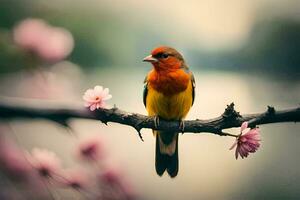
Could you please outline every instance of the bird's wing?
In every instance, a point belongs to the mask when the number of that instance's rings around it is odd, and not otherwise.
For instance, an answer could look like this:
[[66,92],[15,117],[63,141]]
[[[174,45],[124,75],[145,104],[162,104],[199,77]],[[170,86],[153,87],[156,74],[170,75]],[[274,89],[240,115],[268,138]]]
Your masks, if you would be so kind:
[[183,64],[182,68],[186,73],[190,74],[190,76],[192,84],[192,105],[193,105],[195,97],[195,89],[196,85],[194,76],[192,72],[191,72],[186,64]]
[[192,72],[190,72],[191,76],[192,88],[192,105],[193,105],[195,97],[195,89],[196,85],[194,75],[193,76]]
[[144,84],[143,97],[143,101],[145,108],[146,106],[146,100],[148,92],[148,88],[147,75],[144,80]]

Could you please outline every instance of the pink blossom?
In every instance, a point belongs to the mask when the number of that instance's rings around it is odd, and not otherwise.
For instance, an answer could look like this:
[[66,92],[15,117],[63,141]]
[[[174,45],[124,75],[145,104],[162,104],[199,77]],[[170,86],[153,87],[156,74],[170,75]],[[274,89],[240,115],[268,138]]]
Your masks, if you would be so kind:
[[65,171],[62,175],[64,178],[63,185],[70,187],[74,189],[85,189],[88,187],[89,183],[89,179],[85,171],[84,171],[80,169],[72,169]]
[[84,140],[80,142],[78,149],[78,153],[80,158],[87,160],[97,161],[98,160],[102,158],[103,158],[104,154],[103,150],[103,146],[102,142],[99,137],[93,137]]
[[105,182],[112,185],[115,184],[119,184],[121,183],[121,179],[120,172],[119,172],[116,170],[111,168],[111,169],[106,170],[103,174],[102,173],[100,178]]
[[39,44],[43,39],[45,30],[47,29],[48,25],[43,20],[39,19],[25,19],[16,26],[13,31],[13,35],[15,43],[23,48],[27,49],[34,50],[41,44]]
[[28,162],[25,158],[23,151],[22,151],[11,141],[7,139],[1,137],[0,140],[0,164],[2,168],[6,170],[9,174],[15,177],[27,179],[31,171],[31,168]]
[[40,176],[48,178],[53,176],[54,175],[59,173],[61,169],[60,161],[59,159],[54,152],[51,152],[45,149],[40,149],[36,148],[32,150],[31,156],[28,157],[31,164],[38,172]]
[[13,35],[15,43],[21,47],[29,51],[33,52],[37,55],[42,59],[46,61],[55,62],[63,59],[69,55],[73,49],[74,45],[74,41],[72,36],[70,32],[64,28],[60,28],[54,27],[48,24],[44,21],[40,19],[33,19],[29,18],[22,21],[14,28]]
[[241,132],[234,143],[230,149],[231,150],[235,147],[236,147],[235,156],[237,160],[239,154],[241,157],[242,158],[246,157],[250,154],[248,153],[253,153],[257,151],[260,146],[259,140],[260,141],[259,129],[258,128],[254,128],[252,129],[248,128],[248,122],[244,122],[241,126]]
[[102,86],[95,86],[94,89],[88,89],[83,96],[83,98],[85,101],[85,107],[89,107],[91,111],[94,111],[95,109],[104,108],[106,105],[105,101],[110,99],[113,96],[109,94],[109,90],[110,89],[106,88],[104,90]]
[[43,186],[40,181],[32,167],[26,158],[25,152],[19,147],[17,145],[14,141],[4,135],[4,132],[11,131],[1,124],[0,125],[0,163],[1,171],[15,182],[17,183],[22,182],[30,192],[34,192],[37,197],[42,197],[44,194]]
[[63,28],[62,28],[51,27],[46,30],[44,34],[46,34],[43,41],[43,45],[41,45],[37,46],[37,52],[42,59],[49,61],[54,61],[52,62],[58,61],[63,59],[69,55],[73,48],[74,44],[72,36],[70,32]]
[[123,197],[118,199],[134,199],[136,198],[136,194],[132,186],[126,178],[122,176],[121,172],[114,168],[109,168],[100,175],[100,180],[112,188],[112,189],[116,190],[117,194]]

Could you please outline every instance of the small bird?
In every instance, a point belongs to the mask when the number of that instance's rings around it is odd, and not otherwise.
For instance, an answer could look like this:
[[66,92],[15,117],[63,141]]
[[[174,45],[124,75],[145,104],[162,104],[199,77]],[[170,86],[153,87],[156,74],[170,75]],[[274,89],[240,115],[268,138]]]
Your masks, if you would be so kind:
[[[150,55],[143,59],[144,62],[149,62],[152,64],[153,68],[147,75],[144,82],[143,102],[145,106],[149,116],[154,116],[156,127],[160,118],[167,120],[177,120],[179,121],[182,132],[184,131],[184,125],[183,121],[193,104],[195,96],[195,80],[193,75],[186,64],[182,55],[172,47],[162,46],[153,50]],[[162,176],[166,169],[170,177],[176,177],[179,169],[178,152],[178,136],[179,132],[165,131],[157,131],[153,130],[153,133],[156,138],[156,147],[155,162],[156,172],[160,176]]]

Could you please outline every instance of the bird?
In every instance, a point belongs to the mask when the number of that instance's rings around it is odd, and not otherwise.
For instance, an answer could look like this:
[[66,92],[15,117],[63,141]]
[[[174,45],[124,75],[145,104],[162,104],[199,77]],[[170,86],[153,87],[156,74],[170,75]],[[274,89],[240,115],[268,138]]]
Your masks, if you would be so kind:
[[150,55],[143,59],[144,62],[148,62],[152,64],[152,69],[146,76],[144,82],[143,101],[149,116],[153,117],[155,126],[158,127],[160,119],[169,120],[178,120],[181,131],[179,132],[167,131],[159,131],[153,130],[153,133],[156,138],[155,168],[158,175],[162,176],[166,170],[170,177],[173,178],[177,176],[179,170],[178,149],[178,137],[179,133],[184,131],[184,119],[188,113],[194,102],[195,96],[195,79],[192,73],[189,69],[182,55],[174,48],[166,46],[161,46],[152,50]]

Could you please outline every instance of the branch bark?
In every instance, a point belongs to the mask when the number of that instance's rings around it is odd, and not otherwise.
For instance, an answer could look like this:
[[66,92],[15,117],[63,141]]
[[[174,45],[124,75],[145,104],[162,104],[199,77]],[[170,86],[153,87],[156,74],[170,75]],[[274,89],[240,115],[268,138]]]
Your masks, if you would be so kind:
[[[29,118],[33,119],[38,118],[43,118],[68,126],[68,120],[72,118],[79,118],[99,120],[104,123],[113,122],[130,126],[136,129],[141,137],[140,130],[144,128],[159,130],[165,130],[177,132],[182,132],[179,121],[168,121],[161,119],[157,127],[155,125],[154,118],[135,113],[125,112],[115,107],[110,109],[102,109],[92,112],[80,105],[73,106],[58,104],[54,102],[48,101],[8,98],[0,97],[0,118],[3,120],[9,120],[13,118]],[[249,121],[249,126],[253,127],[257,125],[282,122],[300,122],[300,107],[283,110],[276,110],[272,107],[269,106],[265,112],[253,114],[246,114],[242,115],[234,109],[234,105],[232,102],[219,117],[206,120],[202,120],[198,119],[194,120],[184,120],[184,132],[195,133],[205,132],[215,134],[222,136],[237,136],[223,132],[224,129],[236,127],[240,127],[244,121]]]

